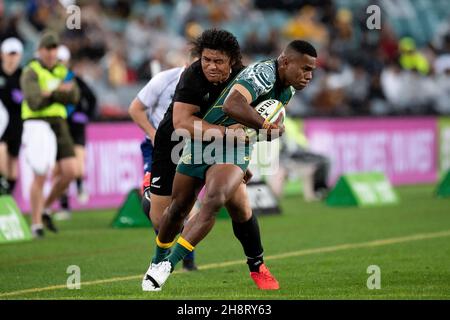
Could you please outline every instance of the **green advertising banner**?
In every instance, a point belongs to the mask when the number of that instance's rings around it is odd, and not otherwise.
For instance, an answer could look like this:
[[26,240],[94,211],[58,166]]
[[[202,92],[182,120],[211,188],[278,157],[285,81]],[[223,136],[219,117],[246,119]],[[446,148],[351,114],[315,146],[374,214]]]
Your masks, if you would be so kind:
[[439,137],[439,173],[442,178],[450,167],[450,117],[441,117],[438,119]]
[[450,170],[447,171],[447,172],[441,180],[439,184],[436,192],[438,196],[443,197],[450,197]]
[[112,226],[116,228],[123,228],[146,227],[151,227],[152,225],[150,221],[144,212],[142,208],[141,201],[141,197],[138,189],[132,189],[128,194],[124,202],[118,211],[117,214],[112,223]]
[[327,205],[332,206],[356,206],[363,207],[393,204],[397,204],[399,200],[390,183],[383,173],[377,172],[370,172],[368,173],[358,173],[346,174],[340,177],[336,185],[329,194],[326,200]]
[[30,230],[28,225],[21,213],[14,200],[11,196],[0,196],[0,243],[6,243],[10,242],[17,241],[31,240],[32,238]]

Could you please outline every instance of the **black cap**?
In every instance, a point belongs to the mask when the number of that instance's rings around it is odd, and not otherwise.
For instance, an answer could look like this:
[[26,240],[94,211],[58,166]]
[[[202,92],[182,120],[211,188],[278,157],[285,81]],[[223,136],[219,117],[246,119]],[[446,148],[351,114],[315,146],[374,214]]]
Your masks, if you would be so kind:
[[60,43],[59,37],[57,33],[50,31],[46,31],[42,36],[39,43],[39,48],[43,48],[57,47]]

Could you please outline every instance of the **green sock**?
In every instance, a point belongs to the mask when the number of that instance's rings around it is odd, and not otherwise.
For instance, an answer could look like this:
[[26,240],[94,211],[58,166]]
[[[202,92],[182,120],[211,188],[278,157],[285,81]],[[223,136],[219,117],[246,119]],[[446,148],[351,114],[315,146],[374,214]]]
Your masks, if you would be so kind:
[[192,252],[192,251],[188,249],[179,243],[176,243],[176,244],[173,249],[169,256],[168,255],[167,260],[171,263],[172,267],[172,271],[174,269],[176,264],[182,260],[187,255]]
[[162,248],[157,245],[156,244],[156,249],[155,254],[152,260],[152,263],[157,264],[165,259],[170,253],[170,248]]

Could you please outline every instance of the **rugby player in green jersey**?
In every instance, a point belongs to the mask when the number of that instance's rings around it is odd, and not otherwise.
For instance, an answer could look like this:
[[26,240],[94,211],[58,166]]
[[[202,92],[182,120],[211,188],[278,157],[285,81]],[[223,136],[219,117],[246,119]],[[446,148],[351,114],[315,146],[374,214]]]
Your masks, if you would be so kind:
[[[209,232],[214,225],[217,212],[233,195],[242,182],[246,170],[249,165],[253,142],[235,145],[234,138],[230,146],[226,130],[224,135],[220,133],[211,135],[223,139],[220,143],[224,148],[217,148],[212,151],[208,147],[213,143],[217,144],[217,139],[211,142],[193,139],[186,144],[178,166],[173,185],[173,198],[164,218],[161,222],[158,238],[160,243],[171,243],[180,231],[180,227],[197,195],[197,190],[205,183],[206,189],[199,214],[185,225],[182,233],[169,256],[151,266],[147,272],[144,281],[147,281],[151,291],[158,291],[165,282],[177,263],[195,247]],[[294,40],[286,47],[277,59],[264,61],[253,64],[244,69],[228,85],[203,119],[209,123],[234,128],[241,125],[258,130],[264,129],[269,140],[278,136],[279,126],[275,123],[269,123],[247,106],[256,106],[259,102],[269,99],[276,99],[286,105],[296,91],[304,89],[312,78],[312,73],[316,66],[317,53],[312,45],[302,40]],[[259,273],[271,277],[270,272],[264,273],[265,265],[261,264]],[[257,281],[265,281],[263,277]]]

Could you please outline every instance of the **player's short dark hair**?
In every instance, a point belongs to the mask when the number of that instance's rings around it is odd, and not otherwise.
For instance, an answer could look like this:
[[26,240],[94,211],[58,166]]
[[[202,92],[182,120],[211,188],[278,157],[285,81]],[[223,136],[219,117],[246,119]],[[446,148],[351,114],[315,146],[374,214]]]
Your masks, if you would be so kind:
[[225,30],[217,29],[208,29],[203,32],[199,37],[192,41],[192,55],[200,57],[204,49],[208,49],[217,50],[223,52],[230,57],[233,65],[234,66],[242,65],[242,57],[240,47],[238,42],[235,36],[231,33]]
[[295,40],[291,42],[290,42],[287,47],[294,50],[299,53],[304,54],[317,58],[317,54],[316,50],[313,45],[306,41],[300,40]]

